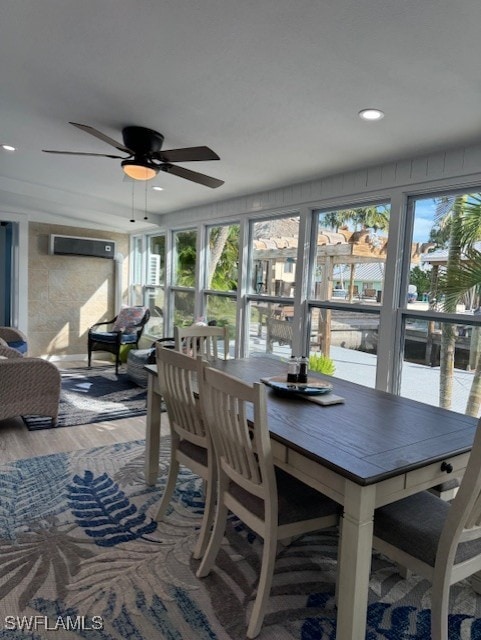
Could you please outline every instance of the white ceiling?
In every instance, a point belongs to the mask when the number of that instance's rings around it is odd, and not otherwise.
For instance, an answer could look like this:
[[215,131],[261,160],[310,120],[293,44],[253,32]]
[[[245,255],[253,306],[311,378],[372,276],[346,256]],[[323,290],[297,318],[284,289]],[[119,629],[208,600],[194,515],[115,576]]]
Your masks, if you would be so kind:
[[[181,165],[226,180],[222,188],[210,189],[161,172],[148,186],[158,184],[165,189],[159,193],[148,190],[147,209],[160,214],[373,164],[481,140],[481,2],[477,0],[87,0],[6,0],[0,6],[0,142],[17,146],[17,153],[0,152],[0,212],[39,212],[96,225],[133,231],[129,218],[132,204],[132,183],[124,182],[119,160],[43,154],[42,148],[116,154],[113,148],[68,124],[69,120],[90,125],[119,141],[124,125],[141,125],[164,133],[164,149],[206,145],[218,153],[222,160]],[[372,106],[385,110],[385,118],[377,124],[360,121],[357,111]],[[144,209],[145,185],[136,182],[135,207]]]

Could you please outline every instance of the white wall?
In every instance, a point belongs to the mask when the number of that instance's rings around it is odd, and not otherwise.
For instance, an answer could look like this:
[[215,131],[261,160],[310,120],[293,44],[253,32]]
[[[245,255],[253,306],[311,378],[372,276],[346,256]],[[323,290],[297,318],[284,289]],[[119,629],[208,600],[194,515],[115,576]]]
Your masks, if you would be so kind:
[[272,190],[242,196],[232,199],[167,214],[162,217],[162,227],[179,228],[192,222],[202,220],[208,221],[267,211],[297,209],[302,206],[329,206],[340,201],[357,201],[385,195],[387,191],[400,191],[410,194],[421,192],[441,190],[449,187],[481,185],[481,144],[456,148],[410,159],[405,159],[382,165],[370,167],[346,173],[329,176]]

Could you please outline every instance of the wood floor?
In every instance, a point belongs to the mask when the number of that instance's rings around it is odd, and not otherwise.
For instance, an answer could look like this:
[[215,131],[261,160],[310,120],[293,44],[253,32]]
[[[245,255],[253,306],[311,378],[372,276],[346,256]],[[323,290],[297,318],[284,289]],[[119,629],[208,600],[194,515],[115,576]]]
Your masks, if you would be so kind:
[[[60,452],[65,452],[128,441],[141,439],[145,437],[146,417],[142,416],[113,421],[70,427],[48,429],[30,432],[26,427],[21,417],[0,421],[0,464],[20,459]],[[85,366],[85,363],[60,362],[58,366],[62,369],[78,366]],[[162,416],[162,431],[168,430],[167,417],[165,412]]]

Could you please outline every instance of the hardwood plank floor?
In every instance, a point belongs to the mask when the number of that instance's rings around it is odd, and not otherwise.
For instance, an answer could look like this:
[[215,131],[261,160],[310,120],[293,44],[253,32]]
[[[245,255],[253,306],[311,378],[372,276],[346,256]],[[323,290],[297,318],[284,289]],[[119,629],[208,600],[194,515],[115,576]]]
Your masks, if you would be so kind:
[[27,429],[20,417],[0,422],[0,463],[30,457],[44,455],[51,453],[65,452],[145,438],[145,416],[127,419],[69,427],[46,429],[32,432]]
[[[145,438],[146,416],[140,416],[121,420],[96,423],[71,427],[55,428],[36,431],[28,431],[21,417],[0,421],[0,464],[20,459],[60,452],[66,452],[140,439]],[[61,369],[85,366],[85,362],[56,363]],[[169,433],[167,414],[162,413],[162,433]]]

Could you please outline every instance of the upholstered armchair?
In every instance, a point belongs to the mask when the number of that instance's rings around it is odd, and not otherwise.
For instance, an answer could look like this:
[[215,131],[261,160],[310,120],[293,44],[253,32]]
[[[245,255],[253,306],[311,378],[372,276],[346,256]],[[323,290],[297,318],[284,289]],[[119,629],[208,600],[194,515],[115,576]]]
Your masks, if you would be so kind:
[[18,416],[35,415],[48,416],[52,418],[52,426],[56,425],[58,414],[61,384],[59,371],[53,363],[39,358],[24,357],[16,350],[0,343],[0,420]]
[[8,346],[17,350],[22,354],[25,355],[27,352],[28,347],[27,342],[27,337],[19,330],[15,328],[11,327],[4,326],[0,326],[0,344]]
[[[91,367],[91,355],[93,351],[105,351],[115,355],[115,370],[117,375],[120,362],[120,354],[121,346],[127,344],[132,345],[138,348],[138,343],[146,324],[150,317],[150,313],[147,308],[140,306],[124,307],[114,319],[97,323],[90,327],[88,333],[88,367]],[[97,328],[103,326],[107,327],[111,325],[110,329],[102,331]]]

